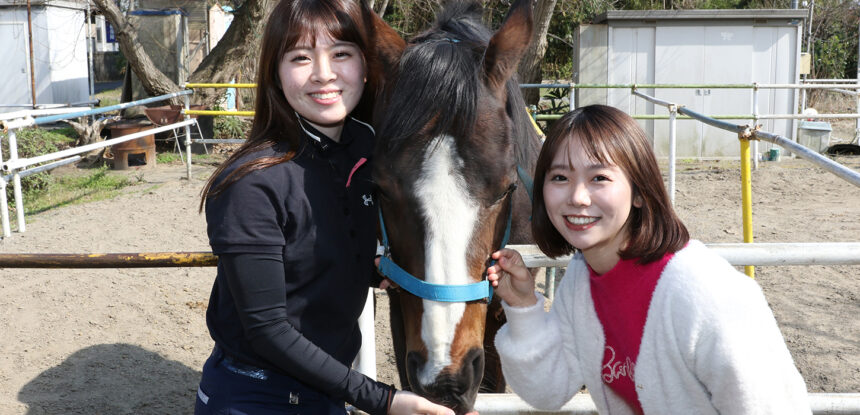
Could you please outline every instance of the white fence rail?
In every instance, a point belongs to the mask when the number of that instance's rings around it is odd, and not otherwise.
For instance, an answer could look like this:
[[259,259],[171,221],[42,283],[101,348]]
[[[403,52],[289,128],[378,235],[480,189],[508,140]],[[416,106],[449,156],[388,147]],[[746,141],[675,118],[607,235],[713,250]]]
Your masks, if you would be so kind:
[[[0,219],[4,238],[11,236],[11,230],[6,189],[10,178],[14,188],[13,195],[16,207],[18,232],[26,232],[25,213],[21,182],[21,178],[39,171],[46,171],[74,161],[70,157],[164,131],[185,127],[187,137],[189,126],[197,123],[196,119],[190,119],[186,116],[184,121],[95,143],[34,157],[22,159],[18,157],[16,129],[47,124],[65,120],[109,112],[185,96],[188,107],[187,97],[193,91],[180,91],[169,94],[106,107],[84,110],[79,108],[67,109],[31,110],[12,115],[19,117],[14,119],[7,115],[0,118],[0,125],[7,136],[10,158],[4,162],[0,152],[0,169],[5,175],[0,176]],[[27,167],[47,162],[52,163],[25,170]],[[190,148],[190,142],[186,141],[186,148]],[[34,115],[45,115],[34,119]],[[190,175],[190,157],[189,159],[189,177]],[[52,161],[66,158],[58,162]]]
[[[860,265],[860,242],[835,242],[829,243],[709,243],[705,245],[735,266],[745,266],[749,265],[760,266],[815,265]],[[514,249],[520,252],[527,267],[565,267],[571,259],[570,255],[553,259],[546,256],[541,252],[536,245],[509,245],[508,248]]]
[[[474,408],[482,415],[521,415],[530,414],[553,415],[598,415],[597,409],[589,395],[583,393],[579,393],[558,411],[539,411],[527,404],[514,394],[479,394]],[[814,415],[860,415],[860,393],[809,393],[810,406]]]

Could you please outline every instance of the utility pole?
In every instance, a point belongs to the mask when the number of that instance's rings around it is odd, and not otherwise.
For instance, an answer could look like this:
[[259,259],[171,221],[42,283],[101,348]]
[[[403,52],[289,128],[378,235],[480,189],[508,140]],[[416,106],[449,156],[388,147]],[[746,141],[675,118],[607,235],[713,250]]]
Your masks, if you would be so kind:
[[36,109],[36,100],[35,71],[34,60],[33,39],[32,20],[31,5],[31,1],[27,0],[28,33],[29,45],[30,69],[31,87],[31,91],[32,103],[33,109]]

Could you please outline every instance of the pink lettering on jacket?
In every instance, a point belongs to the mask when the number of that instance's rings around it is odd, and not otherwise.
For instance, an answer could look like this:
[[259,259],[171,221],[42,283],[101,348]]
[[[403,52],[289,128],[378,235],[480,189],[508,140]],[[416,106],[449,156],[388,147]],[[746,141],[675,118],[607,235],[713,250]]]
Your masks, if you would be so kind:
[[616,360],[616,353],[611,346],[606,346],[606,350],[608,350],[611,356],[603,366],[602,375],[603,381],[608,384],[612,383],[616,380],[622,377],[629,377],[633,381],[634,379],[635,363],[627,356],[624,361]]

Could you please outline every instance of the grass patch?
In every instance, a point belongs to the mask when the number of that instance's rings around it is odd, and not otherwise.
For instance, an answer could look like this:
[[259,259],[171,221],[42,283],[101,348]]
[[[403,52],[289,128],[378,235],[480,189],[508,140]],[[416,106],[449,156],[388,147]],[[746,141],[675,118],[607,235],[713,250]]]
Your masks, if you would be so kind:
[[162,152],[156,154],[156,164],[169,164],[179,162],[182,160],[179,154],[174,152]]
[[[73,127],[67,126],[65,127],[48,129],[36,127],[20,129],[16,131],[17,147],[19,158],[31,157],[61,150],[69,147],[79,138]],[[9,156],[8,149],[4,147],[3,152],[4,159],[8,159]]]
[[[70,127],[47,129],[37,127],[20,129],[16,131],[18,157],[23,159],[56,152],[70,147],[78,137],[74,129]],[[44,172],[22,178],[22,192],[26,194],[46,189],[53,181],[50,173]],[[8,146],[3,146],[3,159],[7,161],[10,157]],[[13,200],[13,186],[9,185],[7,189],[7,200]]]
[[99,107],[106,107],[116,105],[120,103],[122,87],[120,87],[113,89],[109,90],[105,90],[96,94],[95,98],[100,100]]
[[23,196],[25,203],[27,215],[37,214],[58,207],[107,199],[118,195],[121,189],[134,183],[134,181],[122,175],[109,173],[108,167],[102,167],[80,175],[70,175],[54,177],[47,186],[39,189],[31,189],[25,192]]

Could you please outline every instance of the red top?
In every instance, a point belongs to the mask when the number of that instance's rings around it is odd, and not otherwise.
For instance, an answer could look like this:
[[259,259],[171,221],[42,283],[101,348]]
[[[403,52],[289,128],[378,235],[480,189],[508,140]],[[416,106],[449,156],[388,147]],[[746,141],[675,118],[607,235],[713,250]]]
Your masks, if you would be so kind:
[[637,263],[637,259],[620,260],[611,270],[602,275],[598,275],[589,267],[592,298],[598,318],[602,325],[606,339],[602,370],[602,381],[619,395],[639,414],[643,413],[635,387],[634,378],[636,361],[652,295],[663,269],[674,254],[669,253],[659,260],[643,265]]

